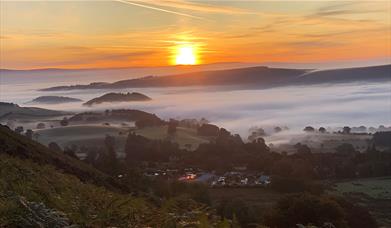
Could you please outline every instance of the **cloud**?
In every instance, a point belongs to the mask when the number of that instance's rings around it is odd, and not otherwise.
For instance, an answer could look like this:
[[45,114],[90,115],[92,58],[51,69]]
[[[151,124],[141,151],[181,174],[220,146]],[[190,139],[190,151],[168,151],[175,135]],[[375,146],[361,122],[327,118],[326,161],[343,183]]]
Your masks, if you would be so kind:
[[246,10],[238,8],[224,6],[218,5],[220,6],[216,6],[209,4],[198,2],[193,2],[181,0],[140,0],[136,1],[131,1],[133,2],[137,2],[149,4],[161,7],[168,7],[177,9],[182,10],[187,10],[199,12],[204,13],[209,13],[230,14],[247,14],[252,13]]
[[319,8],[312,14],[307,17],[317,17],[338,16],[342,16],[356,14],[361,14],[374,13],[385,12],[385,9],[369,9],[361,7],[362,8],[358,9],[355,6],[362,4],[362,2],[346,2],[344,3],[335,4],[333,3],[330,5],[324,6]]
[[[152,51],[144,51],[122,52],[114,53],[111,51],[103,51],[99,49],[95,48],[86,47],[80,46],[69,46],[62,49],[65,51],[67,57],[65,60],[51,61],[48,63],[42,63],[48,66],[56,66],[60,65],[64,66],[78,64],[82,65],[87,64],[105,62],[112,62],[119,61],[117,62],[125,61],[130,63],[140,58],[147,57],[156,53]],[[74,56],[75,58],[71,57]]]
[[[229,14],[254,14],[254,13],[247,11],[243,9],[223,6],[215,6],[208,4],[202,3],[198,3],[180,0],[147,0],[129,1],[131,0],[116,0],[116,1],[131,5],[145,8],[153,10],[172,14],[187,17],[196,19],[207,20],[206,18],[194,15],[193,12],[206,13]],[[180,11],[183,10],[192,11],[192,13],[184,13]],[[171,10],[167,9],[167,7],[173,9]]]
[[205,19],[201,17],[200,17],[185,13],[183,13],[176,11],[168,10],[163,8],[151,6],[144,4],[137,3],[135,2],[124,0],[116,0],[116,1],[131,5],[140,7],[163,12],[178,15],[192,18],[199,19]]
[[343,45],[343,43],[339,42],[330,41],[316,40],[310,40],[306,41],[299,41],[287,42],[286,45],[295,47],[296,48],[306,48],[323,47],[327,47]]

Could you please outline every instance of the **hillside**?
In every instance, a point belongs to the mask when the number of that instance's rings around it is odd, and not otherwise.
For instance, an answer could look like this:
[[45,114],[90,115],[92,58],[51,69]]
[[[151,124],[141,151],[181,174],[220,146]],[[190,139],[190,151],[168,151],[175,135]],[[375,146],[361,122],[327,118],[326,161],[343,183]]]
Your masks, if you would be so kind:
[[[22,160],[8,155],[2,154],[0,158],[0,227],[67,227],[72,224],[84,227],[104,227],[110,224],[114,226],[118,226],[134,224],[142,225],[148,222],[146,219],[136,218],[132,219],[131,212],[140,216],[155,216],[151,213],[158,213],[154,207],[141,198],[132,197],[128,195],[112,192],[106,189],[98,187],[92,184],[83,183],[73,175],[65,174],[49,165],[37,164],[28,159]],[[133,212],[129,211],[128,208],[132,208]]]
[[[174,227],[178,224],[193,227],[201,222],[208,223],[206,214],[210,214],[208,207],[184,196],[172,197],[168,199],[158,199],[158,204],[149,197],[132,196],[124,185],[117,183],[111,178],[92,167],[59,152],[53,151],[38,143],[34,142],[23,136],[17,134],[0,124],[0,227]],[[216,223],[218,217],[214,216]]]
[[90,106],[103,103],[107,103],[124,102],[143,101],[147,101],[151,100],[151,98],[143,94],[134,92],[132,93],[108,93],[96,98],[94,98],[84,103],[83,105],[88,106]]
[[29,107],[22,107],[16,104],[3,102],[0,102],[0,120],[4,118],[28,117],[42,117],[59,116],[69,114],[65,112],[46,109],[41,108]]
[[223,85],[227,86],[234,85],[251,85],[256,84],[261,85],[270,85],[279,83],[290,78],[296,77],[308,71],[307,70],[285,69],[262,67],[253,67],[227,70],[205,71],[190,73],[157,77],[150,76],[134,79],[118,81],[113,83],[109,83],[96,85],[91,84],[87,85],[62,86],[43,89],[43,91],[69,90],[76,89],[102,89],[125,88],[150,87],[188,86],[213,86],[211,85],[218,86]]
[[330,70],[316,71],[310,72],[312,73],[305,74],[293,80],[294,83],[299,84],[310,84],[333,83],[353,82],[358,81],[391,81],[391,65],[385,65],[383,66],[364,67],[358,68],[351,68]]
[[14,132],[2,125],[0,125],[0,154],[6,154],[18,158],[30,160],[43,165],[51,165],[65,173],[73,175],[77,177],[84,182],[88,182],[111,189],[119,189],[128,190],[117,183],[110,177],[91,167],[80,161],[56,151],[51,150],[43,145],[29,139]]
[[311,70],[297,69],[289,69],[262,67],[254,67],[226,70],[206,71],[157,77],[151,76],[134,79],[123,80],[112,83],[93,83],[86,85],[81,85],[61,86],[42,89],[44,91],[54,91],[80,89],[108,89],[131,88],[149,87],[198,86],[229,86],[233,88],[248,87],[271,87],[293,85],[305,85],[312,84],[335,83],[366,82],[378,82],[391,80],[391,65],[384,65],[382,66],[364,67],[315,71]]
[[60,96],[42,96],[38,97],[27,103],[32,103],[49,104],[57,104],[75,102],[81,102],[82,100],[80,99],[68,97]]

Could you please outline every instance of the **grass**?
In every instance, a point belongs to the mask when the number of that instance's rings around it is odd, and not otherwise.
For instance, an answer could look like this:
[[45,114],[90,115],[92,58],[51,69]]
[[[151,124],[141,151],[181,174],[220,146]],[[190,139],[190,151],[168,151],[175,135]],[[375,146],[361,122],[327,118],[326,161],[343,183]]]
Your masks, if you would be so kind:
[[[37,130],[38,135],[37,140],[41,143],[47,145],[51,142],[55,142],[63,147],[75,145],[82,146],[104,146],[104,139],[106,135],[116,136],[116,151],[123,154],[128,131],[131,128],[127,127],[109,126],[96,124],[94,125],[75,125]],[[181,148],[187,148],[193,150],[197,148],[199,144],[208,142],[208,139],[204,137],[198,136],[195,129],[178,127],[175,136],[171,138],[174,142],[178,143]],[[167,126],[158,126],[154,127],[149,127],[135,130],[135,133],[154,140],[163,140],[167,139]],[[190,148],[187,146],[190,145]]]
[[[200,216],[206,215],[208,208],[190,199],[183,197],[172,198],[168,200],[160,199],[158,206],[156,202],[144,197],[131,195],[128,188],[92,167],[77,160],[56,151],[52,151],[46,147],[23,136],[17,134],[0,125],[0,227],[36,227],[29,222],[36,221],[32,224],[49,222],[41,219],[48,219],[49,213],[52,219],[61,219],[52,213],[60,214],[73,224],[77,224],[81,227],[165,227],[169,224],[182,223],[197,223]],[[31,205],[41,205],[39,210]],[[197,210],[190,217],[188,214]],[[36,216],[40,213],[44,213],[43,216]],[[57,226],[44,226],[48,227],[59,227]],[[53,224],[51,218],[49,223]]]
[[335,191],[340,194],[355,193],[361,193],[366,195],[374,199],[387,199],[391,200],[391,177],[380,177],[378,178],[368,178],[349,181],[336,183]]
[[368,178],[342,181],[335,183],[330,193],[342,196],[367,208],[375,218],[380,226],[389,227],[391,226],[391,176],[386,177]]
[[81,182],[75,176],[64,174],[50,166],[36,164],[28,160],[23,160],[11,157],[7,155],[0,155],[0,196],[0,227],[28,226],[25,223],[28,218],[32,217],[31,212],[18,203],[17,197],[21,197],[29,202],[43,203],[47,208],[54,209],[65,215],[73,224],[77,224],[83,227],[105,227],[109,226],[122,227],[142,227],[146,226],[155,227],[171,219],[169,214],[165,210],[161,210],[148,202],[146,199],[139,197],[134,197],[128,194],[116,193],[94,185]]
[[275,204],[283,195],[283,194],[275,192],[271,190],[264,188],[210,188],[210,193],[211,199],[213,204],[217,204],[221,201],[226,199],[230,200],[231,199],[240,200],[244,202],[250,202],[251,206],[256,206],[262,208],[266,210],[272,208]]
[[104,146],[104,140],[107,135],[115,136],[117,141],[116,142],[117,150],[119,153],[123,152],[128,129],[124,128],[101,125],[71,125],[71,126],[52,128],[35,131],[38,135],[37,140],[41,143],[47,145],[51,142],[56,142],[62,147],[70,146],[74,145],[81,146],[92,146],[97,147]]
[[[177,127],[177,131],[175,135],[172,139],[177,143],[178,143],[181,148],[186,148],[186,145],[191,145],[191,149],[196,149],[200,143],[206,143],[209,141],[207,137],[198,136],[197,133],[196,129],[180,127]],[[135,130],[136,134],[138,134],[150,139],[161,140],[165,139],[168,137],[167,132],[167,126],[160,126],[156,127],[148,127],[143,129]]]

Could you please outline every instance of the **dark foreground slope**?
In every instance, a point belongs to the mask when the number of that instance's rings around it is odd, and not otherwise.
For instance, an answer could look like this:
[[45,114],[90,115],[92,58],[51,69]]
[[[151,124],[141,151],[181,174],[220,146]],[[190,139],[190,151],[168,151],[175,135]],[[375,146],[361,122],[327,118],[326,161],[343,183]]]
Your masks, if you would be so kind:
[[299,69],[286,69],[263,67],[255,67],[227,70],[207,71],[166,76],[156,77],[151,76],[142,78],[118,81],[113,83],[93,83],[86,85],[78,85],[54,87],[43,89],[43,91],[71,90],[76,89],[113,89],[128,88],[151,87],[175,87],[198,86],[224,86],[233,88],[254,87],[262,88],[269,87],[296,85],[304,85],[330,83],[372,82],[391,81],[391,65],[384,65],[382,66],[352,68],[314,71]]
[[88,182],[111,189],[122,190],[127,190],[126,188],[118,184],[110,177],[82,162],[60,152],[51,150],[43,145],[29,139],[12,131],[4,126],[0,125],[0,154],[6,154],[13,157],[30,160],[39,164],[46,165],[51,165],[62,172],[76,176],[83,182]]
[[153,200],[145,194],[145,197],[135,196],[124,191],[123,186],[116,183],[107,176],[94,168],[84,164],[79,161],[59,152],[50,150],[45,147],[11,131],[6,127],[0,125],[0,227],[126,227],[174,227],[178,224],[194,227],[201,222],[211,221],[205,216],[209,208],[204,205],[196,202],[186,197]]

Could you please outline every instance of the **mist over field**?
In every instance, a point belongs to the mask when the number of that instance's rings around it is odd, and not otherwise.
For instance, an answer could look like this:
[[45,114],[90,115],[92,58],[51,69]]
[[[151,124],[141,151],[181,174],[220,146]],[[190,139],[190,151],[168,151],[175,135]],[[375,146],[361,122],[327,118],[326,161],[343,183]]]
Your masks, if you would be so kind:
[[[32,106],[58,110],[81,112],[86,111],[125,108],[123,109],[137,109],[154,113],[163,118],[205,118],[212,122],[244,137],[248,136],[248,129],[252,127],[260,127],[271,130],[274,126],[287,126],[293,130],[301,130],[304,126],[311,125],[315,127],[323,126],[327,127],[358,126],[362,125],[369,126],[391,125],[391,92],[389,83],[365,83],[301,86],[293,86],[264,89],[242,90],[222,90],[215,87],[193,87],[145,88],[109,90],[80,90],[53,92],[36,91],[43,87],[63,84],[59,82],[48,82],[44,83],[40,82],[34,83],[10,83],[1,85],[1,100],[16,103],[23,106]],[[57,105],[25,104],[38,96],[54,95],[78,98],[85,101],[109,92],[139,92],[151,97],[152,101],[144,102],[116,103],[112,104],[106,103],[91,107],[82,106],[82,102]]]

